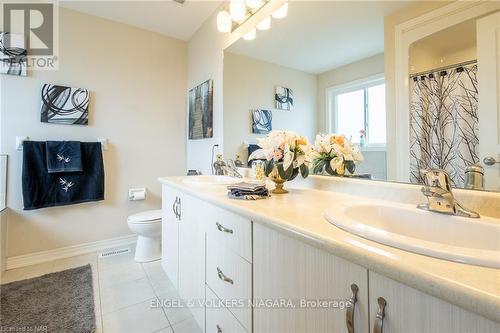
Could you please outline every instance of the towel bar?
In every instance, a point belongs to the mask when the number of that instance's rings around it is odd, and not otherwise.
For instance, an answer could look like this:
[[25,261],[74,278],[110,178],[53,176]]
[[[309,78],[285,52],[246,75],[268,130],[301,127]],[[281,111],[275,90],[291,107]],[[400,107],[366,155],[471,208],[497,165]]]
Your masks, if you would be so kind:
[[[23,143],[26,141],[28,141],[31,139],[27,136],[16,136],[16,150],[21,151],[22,151],[23,147]],[[102,150],[107,150],[108,146],[108,139],[106,138],[99,138],[95,141],[98,142],[100,142],[102,147]]]

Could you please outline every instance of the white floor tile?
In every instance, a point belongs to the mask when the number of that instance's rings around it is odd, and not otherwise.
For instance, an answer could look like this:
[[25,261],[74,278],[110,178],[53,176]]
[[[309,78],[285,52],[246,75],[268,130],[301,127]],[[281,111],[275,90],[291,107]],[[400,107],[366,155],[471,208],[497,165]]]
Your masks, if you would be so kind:
[[193,331],[188,321],[193,317],[187,308],[172,308],[156,309],[150,307],[150,300],[157,295],[161,298],[180,299],[177,291],[164,272],[161,266],[161,261],[141,264],[135,263],[134,258],[135,246],[131,246],[131,253],[107,258],[98,258],[98,253],[93,253],[54,261],[7,271],[2,278],[1,283],[5,283],[40,276],[45,274],[90,264],[92,268],[96,319],[96,333],[130,332],[137,333],[174,333],[170,325],[178,324],[178,332],[200,332],[196,325]]
[[156,261],[145,263],[142,264],[148,276],[162,275],[163,274],[164,275],[165,273],[161,265],[161,260],[156,260]]
[[176,288],[167,276],[166,274],[162,273],[152,276],[148,276],[148,278],[154,290],[156,295],[162,295],[170,297],[178,297],[177,291]]
[[[101,270],[111,268],[125,264],[134,262],[135,249],[135,245],[131,244],[133,245],[128,245],[120,248],[120,249],[127,248],[131,249],[129,253],[121,254],[109,257],[99,258],[97,253],[99,268]],[[114,250],[119,248],[110,248],[112,249],[107,249],[99,252],[106,252]]]
[[172,333],[174,332],[171,327],[167,327],[167,328],[162,329],[158,331],[153,332],[155,333]]
[[[170,307],[168,306],[164,306],[163,309],[171,325],[173,325],[181,322],[192,317],[192,315],[190,311],[187,307],[184,306],[180,307],[174,306]],[[177,300],[177,298],[173,298],[162,296],[157,297],[161,300],[161,304],[167,304],[169,303],[164,301],[167,300],[173,299]]]
[[185,320],[179,323],[173,325],[172,327],[175,333],[201,333],[202,329],[200,328],[196,322],[193,317],[190,318]]
[[102,290],[111,286],[122,283],[136,280],[146,277],[145,272],[141,265],[137,263],[134,262],[124,263],[122,265],[110,267],[106,269],[99,269],[99,281],[100,289]]
[[101,289],[100,293],[102,314],[106,314],[131,305],[136,304],[155,297],[153,290],[147,279],[143,278],[144,279],[121,283],[105,289]]
[[169,326],[169,322],[160,308],[151,308],[151,300],[147,300],[147,301],[107,314],[103,316],[103,327],[105,333],[151,333]]

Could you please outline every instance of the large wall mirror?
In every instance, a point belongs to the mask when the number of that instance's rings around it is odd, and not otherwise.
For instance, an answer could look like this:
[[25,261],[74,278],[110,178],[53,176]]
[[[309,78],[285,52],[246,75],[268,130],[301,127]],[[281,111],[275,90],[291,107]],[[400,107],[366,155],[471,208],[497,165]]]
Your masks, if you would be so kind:
[[7,155],[4,155],[0,154],[0,212],[6,208],[6,198],[7,178]]
[[237,157],[246,165],[249,152],[254,149],[258,139],[271,130],[289,130],[306,136],[314,143],[317,133],[342,135],[360,148],[364,160],[356,163],[355,171],[345,176],[420,184],[422,180],[421,169],[439,168],[447,171],[454,187],[500,191],[500,118],[499,114],[500,92],[499,78],[500,54],[500,2],[469,3],[406,1],[290,1],[286,18],[271,19],[271,27],[236,41],[224,51],[224,157],[233,159]]

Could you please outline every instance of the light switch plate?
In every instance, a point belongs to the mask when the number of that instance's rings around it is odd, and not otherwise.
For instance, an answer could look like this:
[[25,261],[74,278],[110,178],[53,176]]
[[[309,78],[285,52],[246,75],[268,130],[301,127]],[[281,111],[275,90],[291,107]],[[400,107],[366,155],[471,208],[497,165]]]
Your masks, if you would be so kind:
[[21,151],[23,150],[23,145],[24,141],[28,141],[29,139],[29,137],[27,136],[16,136],[16,150]]

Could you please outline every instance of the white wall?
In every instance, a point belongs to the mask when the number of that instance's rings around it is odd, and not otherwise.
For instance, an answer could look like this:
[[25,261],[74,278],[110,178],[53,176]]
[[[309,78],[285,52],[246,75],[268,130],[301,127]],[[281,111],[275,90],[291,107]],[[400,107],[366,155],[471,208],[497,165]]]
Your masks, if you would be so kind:
[[[273,122],[273,130],[289,130],[306,136],[313,141],[316,134],[317,112],[316,102],[317,92],[317,76],[312,74],[243,56],[225,52],[224,57],[224,131],[223,135],[224,141],[224,154],[226,158],[234,159],[236,154],[239,154],[243,161],[247,161],[247,150],[242,142],[256,143],[256,139],[266,135],[252,134],[251,121],[251,110],[258,109],[272,110]],[[274,92],[277,85],[292,88],[294,96],[294,107],[292,111],[275,110]]]
[[380,54],[334,69],[318,75],[318,127],[320,131],[325,132],[328,130],[328,125],[326,121],[328,109],[326,103],[326,89],[335,86],[344,84],[378,74],[384,73],[384,54]]
[[188,90],[209,79],[213,79],[213,100],[214,124],[213,138],[200,140],[187,140],[187,168],[198,170],[205,174],[210,174],[211,149],[214,144],[220,144],[220,152],[222,152],[223,132],[223,50],[227,41],[230,37],[230,33],[221,33],[217,31],[216,24],[216,12],[204,22],[204,23],[191,39],[188,45],[188,73],[187,82]]
[[[185,147],[186,127],[179,124],[186,124],[187,43],[154,33],[62,8],[60,12],[60,69],[56,71],[41,71],[30,73],[30,77],[1,76],[1,152],[9,154],[8,197],[8,223],[7,256],[13,256],[132,234],[127,227],[126,218],[129,214],[143,210],[160,208],[161,190],[156,177],[185,173]],[[33,140],[64,139],[94,141],[100,137],[109,138],[109,150],[104,152],[106,187],[105,201],[30,211],[22,211],[21,178],[22,154],[14,149],[16,135],[29,135]],[[76,126],[45,124],[40,123],[40,88],[43,83],[50,83],[87,88],[91,90],[91,100],[89,126]],[[147,201],[129,202],[127,198],[128,187],[146,186],[149,191]]]
[[415,48],[410,48],[409,55],[409,62],[410,66],[409,70],[409,74],[414,74],[436,69],[476,59],[477,58],[475,46],[457,51],[443,53],[439,52],[433,52],[431,49],[414,47]]

